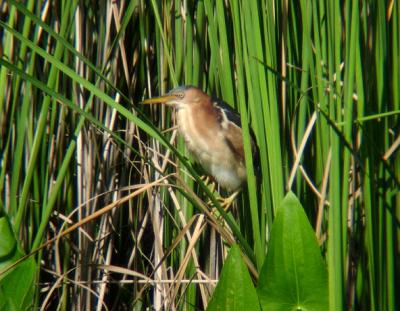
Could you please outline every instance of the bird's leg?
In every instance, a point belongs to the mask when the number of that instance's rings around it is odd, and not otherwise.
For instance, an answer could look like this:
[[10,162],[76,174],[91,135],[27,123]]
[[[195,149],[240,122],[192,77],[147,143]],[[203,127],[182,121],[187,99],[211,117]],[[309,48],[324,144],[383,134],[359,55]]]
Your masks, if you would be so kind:
[[216,183],[214,179],[207,175],[203,175],[202,177],[201,175],[201,178],[206,186],[209,187],[207,186],[211,185],[210,190],[213,194],[214,191],[215,193]]
[[[212,180],[211,180],[210,184],[211,184],[210,190],[213,194],[215,192],[216,188],[216,182]],[[208,184],[207,185],[208,187]]]
[[203,175],[201,176],[200,177],[200,178],[204,183],[207,187],[208,183],[209,185],[210,179],[208,175]]
[[[205,185],[210,189],[211,193],[214,193],[216,190],[216,185],[217,187],[215,180],[211,177],[207,175],[202,175],[201,178]],[[211,202],[210,198],[206,204],[210,206],[211,205],[213,205],[212,200]],[[214,207],[213,210],[215,209]],[[213,211],[212,213],[214,213]]]

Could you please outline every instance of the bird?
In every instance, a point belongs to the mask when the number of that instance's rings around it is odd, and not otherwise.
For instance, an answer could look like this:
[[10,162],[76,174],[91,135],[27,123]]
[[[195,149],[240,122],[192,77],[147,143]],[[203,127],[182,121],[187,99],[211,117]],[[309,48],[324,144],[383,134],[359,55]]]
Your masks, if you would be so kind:
[[[163,104],[174,107],[176,112],[176,122],[178,126],[178,132],[183,137],[186,146],[189,151],[206,172],[213,177],[216,182],[223,188],[232,193],[229,197],[221,199],[222,205],[226,210],[233,203],[247,179],[241,122],[240,115],[230,106],[222,100],[208,95],[199,88],[191,85],[175,87],[165,95],[144,100],[141,104]],[[253,156],[258,154],[254,136],[251,130],[251,136],[250,138]]]

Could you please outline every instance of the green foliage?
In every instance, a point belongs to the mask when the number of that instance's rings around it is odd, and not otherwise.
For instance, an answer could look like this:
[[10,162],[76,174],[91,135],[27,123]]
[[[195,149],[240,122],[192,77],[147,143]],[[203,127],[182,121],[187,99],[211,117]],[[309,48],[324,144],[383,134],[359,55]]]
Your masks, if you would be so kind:
[[219,281],[207,308],[207,311],[222,310],[233,310],[252,310],[256,311],[261,309],[259,303],[256,290],[253,284],[247,268],[243,260],[240,249],[235,243],[232,247],[224,263]]
[[[26,310],[32,308],[35,287],[36,269],[36,264],[34,258],[31,257],[27,260],[20,263],[6,273],[0,275],[0,310],[11,310],[9,311]],[[7,267],[16,263],[23,255],[17,248],[17,242],[8,221],[5,217],[0,217],[0,271]]]
[[267,256],[259,277],[258,291],[261,304],[264,310],[328,310],[328,278],[327,271],[316,240],[314,232],[299,201],[293,193],[289,192],[285,197],[281,205],[277,210],[277,214],[272,227]]
[[0,244],[0,269],[2,268],[1,263],[6,259],[12,257],[16,250],[16,246],[17,244],[13,234],[12,230],[8,221],[6,217],[0,217],[0,237],[1,235]]
[[289,192],[285,197],[277,211],[276,217],[272,226],[267,255],[259,276],[258,285],[258,297],[238,246],[234,245],[228,254],[222,270],[220,279],[207,310],[260,310],[259,299],[263,310],[275,310],[279,311],[292,310],[325,310],[329,309],[328,298],[328,279],[327,270],[319,249],[314,232],[300,203],[294,194]]
[[29,258],[28,260],[24,261],[17,266],[9,273],[5,277],[0,280],[0,310],[8,310],[12,311],[23,310],[30,310],[32,307],[34,299],[36,272],[36,264],[34,258]]

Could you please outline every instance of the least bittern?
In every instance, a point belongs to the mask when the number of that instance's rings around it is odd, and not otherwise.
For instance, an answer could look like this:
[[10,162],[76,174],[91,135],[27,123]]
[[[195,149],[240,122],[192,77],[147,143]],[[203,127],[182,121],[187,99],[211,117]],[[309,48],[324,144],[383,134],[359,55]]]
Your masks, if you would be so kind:
[[[177,122],[180,134],[183,136],[187,147],[208,174],[214,177],[220,186],[233,193],[232,195],[224,200],[223,206],[229,207],[234,200],[243,184],[247,178],[244,155],[243,140],[240,117],[235,110],[223,101],[219,99],[211,97],[198,88],[191,86],[182,86],[173,89],[166,95],[145,100],[143,104],[162,103],[175,107],[177,115]],[[257,152],[255,141],[251,137],[251,142],[254,156]]]

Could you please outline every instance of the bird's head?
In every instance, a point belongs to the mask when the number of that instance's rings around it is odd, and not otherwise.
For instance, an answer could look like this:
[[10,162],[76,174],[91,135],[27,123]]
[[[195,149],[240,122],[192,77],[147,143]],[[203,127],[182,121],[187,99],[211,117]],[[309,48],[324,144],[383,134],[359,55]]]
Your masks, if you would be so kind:
[[199,89],[193,86],[180,86],[173,89],[165,95],[144,100],[142,103],[145,104],[151,104],[162,103],[178,108],[178,109],[183,108],[188,105],[193,105],[204,102],[209,96]]

